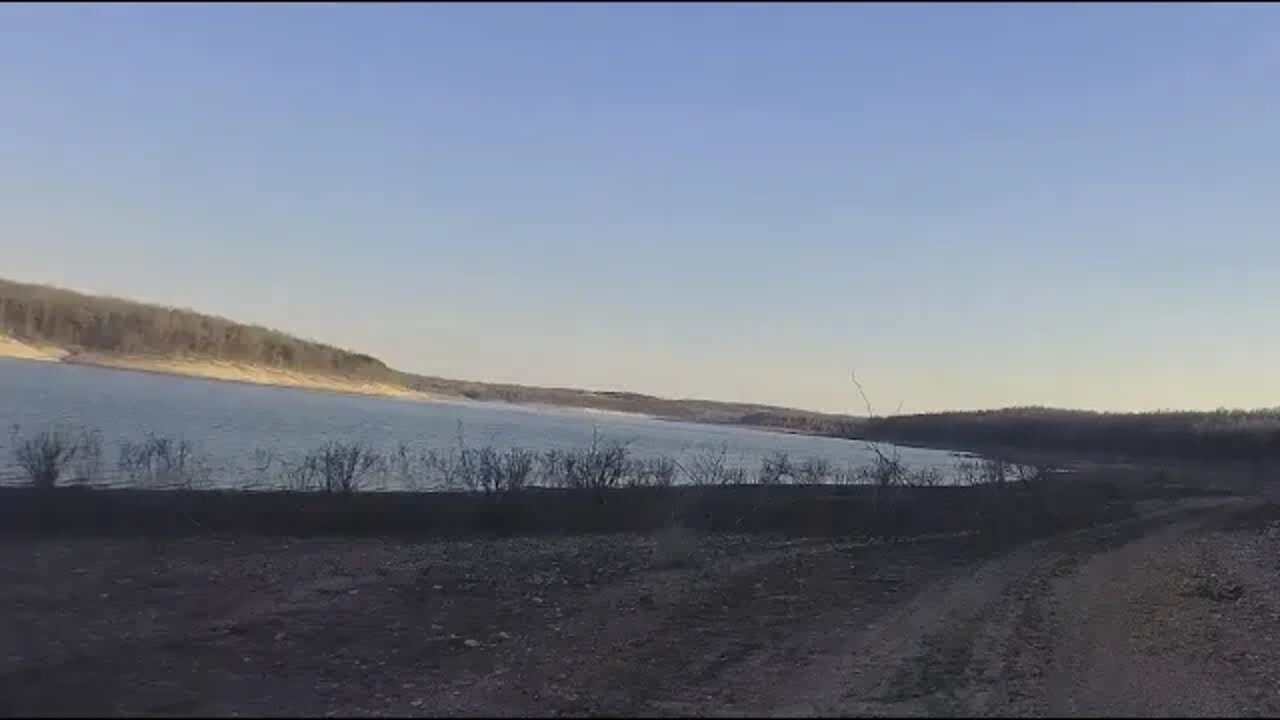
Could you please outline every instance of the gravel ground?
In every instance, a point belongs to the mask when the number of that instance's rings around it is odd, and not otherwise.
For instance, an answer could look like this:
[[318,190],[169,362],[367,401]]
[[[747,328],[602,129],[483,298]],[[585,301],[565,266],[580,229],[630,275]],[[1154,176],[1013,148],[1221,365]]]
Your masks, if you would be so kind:
[[1140,518],[1037,542],[1005,556],[982,563],[962,578],[938,581],[871,627],[851,633],[841,649],[802,671],[809,681],[790,685],[789,698],[770,697],[759,709],[770,714],[1036,716],[1273,716],[1280,712],[1280,650],[1274,641],[1280,630],[1280,591],[1276,557],[1280,557],[1280,511],[1273,507],[1250,522],[1225,531],[1221,524],[1257,507],[1247,501],[1216,499],[1152,504]]
[[934,565],[943,554],[911,548],[890,554],[860,545],[670,531],[648,536],[609,536],[409,543],[369,540],[182,539],[158,545],[137,540],[72,539],[7,543],[0,552],[0,709],[9,714],[540,714],[661,711],[665,695],[679,698],[693,684],[712,681],[725,666],[779,640],[815,607],[841,605],[840,589],[857,584],[869,602],[888,601],[914,564]]
[[975,715],[1273,715],[1280,711],[1280,573],[1280,511],[1253,501],[1217,498],[1150,503],[1138,518],[1037,541],[997,556],[955,538],[888,546],[668,530],[657,534],[428,542],[210,537],[165,541],[75,538],[7,541],[0,547],[0,712],[9,715],[540,715]]

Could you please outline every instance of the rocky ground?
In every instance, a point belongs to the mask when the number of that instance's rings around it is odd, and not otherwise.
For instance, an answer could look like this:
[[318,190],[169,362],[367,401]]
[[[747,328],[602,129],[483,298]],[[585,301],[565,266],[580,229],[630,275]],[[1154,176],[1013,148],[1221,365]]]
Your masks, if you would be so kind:
[[1146,502],[1138,517],[1051,537],[998,552],[959,537],[885,545],[827,539],[786,539],[673,529],[649,534],[463,540],[293,539],[222,535],[161,540],[76,538],[8,539],[0,547],[0,712],[9,715],[490,715],[1028,715],[1276,715],[1280,705],[1280,509],[1257,499],[1193,498]]

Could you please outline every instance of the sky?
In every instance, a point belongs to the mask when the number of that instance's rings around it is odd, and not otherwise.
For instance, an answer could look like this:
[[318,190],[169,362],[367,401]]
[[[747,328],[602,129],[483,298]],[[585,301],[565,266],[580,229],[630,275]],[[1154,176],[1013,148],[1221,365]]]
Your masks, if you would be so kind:
[[1266,4],[488,4],[0,5],[0,276],[197,309],[368,352],[403,370],[466,379],[619,390],[861,413],[853,371],[880,413],[1038,405],[1109,410],[1280,406],[1280,7]]

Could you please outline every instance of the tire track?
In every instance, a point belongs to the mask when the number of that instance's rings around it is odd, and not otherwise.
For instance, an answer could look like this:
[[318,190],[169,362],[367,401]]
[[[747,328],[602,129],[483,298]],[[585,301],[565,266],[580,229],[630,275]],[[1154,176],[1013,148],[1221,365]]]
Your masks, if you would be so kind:
[[[1081,568],[1097,556],[1109,556],[1131,544],[1149,538],[1155,547],[1198,526],[1205,516],[1240,508],[1239,500],[1210,499],[1173,503],[1138,518],[1038,541],[995,560],[988,561],[962,577],[938,581],[904,605],[884,615],[878,622],[846,637],[839,651],[814,661],[794,675],[799,681],[779,684],[782,691],[755,709],[766,715],[981,715],[994,716],[1047,714],[1063,707],[1045,689],[1056,683],[1075,688],[1082,684],[1064,681],[1063,651],[1080,651],[1060,602],[1065,589],[1076,586]],[[1077,594],[1067,595],[1074,603],[1095,601]]]

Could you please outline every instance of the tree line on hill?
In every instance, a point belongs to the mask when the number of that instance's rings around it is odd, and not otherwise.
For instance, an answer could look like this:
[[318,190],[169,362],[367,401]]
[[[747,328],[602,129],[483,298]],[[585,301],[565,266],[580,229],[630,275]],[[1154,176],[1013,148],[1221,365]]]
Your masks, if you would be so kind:
[[380,380],[391,375],[388,367],[373,357],[298,338],[277,331],[190,311],[110,298],[90,296],[57,288],[0,280],[0,331],[20,340],[48,343],[71,351],[111,355],[224,360],[297,371]]
[[1179,457],[1211,460],[1224,459],[1256,460],[1280,457],[1280,409],[1120,413],[1105,413],[1032,407],[995,410],[939,413],[875,418],[860,425],[855,433],[860,437],[928,446],[981,450],[998,448],[1031,450],[1043,452],[1120,457]]

